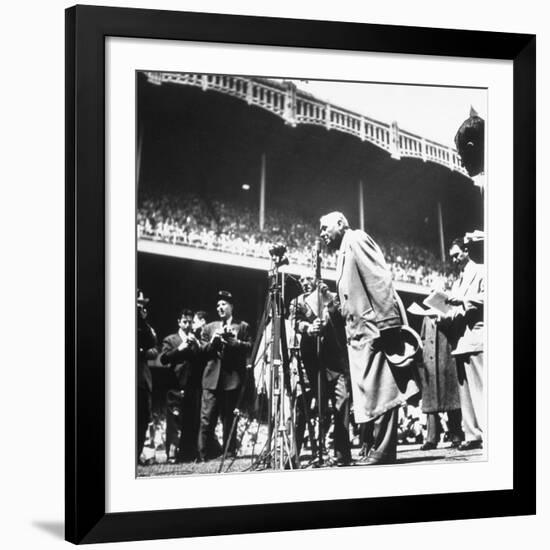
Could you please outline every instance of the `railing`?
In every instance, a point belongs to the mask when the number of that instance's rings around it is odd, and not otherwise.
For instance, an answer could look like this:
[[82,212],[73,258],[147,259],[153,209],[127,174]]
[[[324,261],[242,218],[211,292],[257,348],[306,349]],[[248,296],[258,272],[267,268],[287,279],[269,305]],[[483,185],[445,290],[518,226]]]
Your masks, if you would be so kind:
[[[138,243],[143,243],[137,248],[142,251],[156,251],[160,253],[204,260],[199,251],[213,254],[212,261],[251,267],[265,267],[265,262],[270,262],[269,243],[253,243],[232,239],[222,241],[215,237],[202,234],[189,234],[169,231],[147,229],[138,223],[137,230]],[[401,275],[393,269],[398,265],[388,260],[388,266],[392,269],[394,282],[415,286],[416,291],[429,289],[437,281],[446,280],[449,276],[434,270],[426,274],[422,275],[407,273]],[[289,272],[300,274],[312,274],[311,255],[309,251],[290,249],[287,255],[290,263]],[[323,254],[323,261],[324,277],[334,281],[337,261],[334,254]],[[160,244],[158,248],[146,246],[147,242]],[[183,254],[176,251],[185,250]],[[219,258],[219,254],[226,255]],[[169,246],[176,247],[170,250]]]
[[148,80],[153,84],[173,83],[198,87],[205,91],[214,90],[244,100],[250,105],[258,106],[284,119],[286,123],[292,126],[299,124],[313,124],[347,133],[377,146],[390,153],[393,158],[399,159],[404,157],[413,158],[442,165],[469,178],[467,173],[456,150],[398,128],[398,123],[387,124],[321,101],[307,93],[300,91],[290,80],[281,83],[265,79],[228,75],[162,72],[146,72]]
[[[142,252],[182,258],[204,262],[208,262],[267,271],[270,266],[270,258],[238,254],[226,250],[202,247],[197,244],[168,242],[148,236],[142,236],[137,243],[138,251]],[[397,291],[428,295],[430,287],[410,281],[395,279],[394,284]],[[281,271],[300,276],[310,276],[312,272],[312,266],[290,260],[290,264],[282,267]],[[324,261],[322,274],[324,280],[335,281],[336,277],[336,271],[335,267]]]

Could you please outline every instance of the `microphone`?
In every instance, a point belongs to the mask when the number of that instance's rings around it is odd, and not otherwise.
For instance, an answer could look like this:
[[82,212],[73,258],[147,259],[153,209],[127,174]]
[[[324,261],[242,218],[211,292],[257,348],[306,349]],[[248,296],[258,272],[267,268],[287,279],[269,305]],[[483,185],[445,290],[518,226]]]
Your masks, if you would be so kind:
[[315,239],[314,256],[313,258],[315,271],[315,278],[317,281],[321,280],[321,240],[318,236]]
[[316,237],[315,240],[315,250],[317,254],[320,254],[322,245],[321,240],[319,237]]

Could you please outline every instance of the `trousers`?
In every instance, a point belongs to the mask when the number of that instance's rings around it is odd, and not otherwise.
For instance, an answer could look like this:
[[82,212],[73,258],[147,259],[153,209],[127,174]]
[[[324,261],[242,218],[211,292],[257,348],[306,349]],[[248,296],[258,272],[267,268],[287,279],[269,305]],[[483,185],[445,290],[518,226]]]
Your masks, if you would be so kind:
[[[464,437],[461,427],[461,421],[462,417],[460,408],[453,410],[447,411],[448,423],[448,431],[452,442],[457,442],[462,441]],[[440,417],[440,413],[435,412],[431,413],[426,413],[427,417],[427,432],[426,441],[432,443],[438,444],[442,429]]]
[[223,451],[227,450],[230,455],[236,453],[236,445],[237,427],[236,425],[230,438],[229,436],[233,422],[234,416],[234,412],[238,398],[239,390],[203,389],[202,392],[198,449],[200,458],[205,459],[212,458],[220,455],[220,446],[215,434],[216,425],[219,417],[221,418],[223,430]]
[[[349,377],[343,373],[337,373],[323,383],[325,396],[323,403],[323,409],[326,411],[329,399],[332,403],[334,412],[334,453],[336,458],[340,460],[347,461],[351,461],[351,446],[349,436],[350,412],[350,396]],[[308,392],[302,395],[302,400],[298,405],[296,417],[296,441],[297,453],[299,454],[302,446],[306,421],[303,407],[310,407],[311,399],[318,392]],[[326,431],[329,426],[325,418],[322,423]]]
[[393,407],[381,415],[365,424],[363,430],[364,443],[370,447],[367,456],[383,462],[395,462],[397,450],[397,437],[398,415],[399,407]]
[[459,391],[459,396],[462,414],[462,422],[466,441],[478,441],[482,440],[485,420],[484,416],[483,381],[484,357],[483,351],[479,353],[465,354],[456,356]]

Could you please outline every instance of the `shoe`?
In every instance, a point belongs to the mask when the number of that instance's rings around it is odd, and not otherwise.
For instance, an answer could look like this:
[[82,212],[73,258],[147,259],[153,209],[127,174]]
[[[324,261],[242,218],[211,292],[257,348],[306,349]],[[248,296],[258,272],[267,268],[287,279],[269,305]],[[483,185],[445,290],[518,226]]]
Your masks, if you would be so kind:
[[351,466],[353,463],[351,457],[343,458],[345,457],[336,457],[334,460],[333,465],[338,467],[342,467]]
[[370,456],[362,463],[367,466],[372,465],[387,465],[396,463],[396,459],[394,458],[379,458],[374,456]]
[[451,448],[458,448],[462,443],[462,441],[460,440],[455,440],[451,442],[450,447]]
[[437,443],[429,441],[426,441],[420,448],[421,451],[426,451],[433,450],[437,448]]
[[360,449],[359,454],[360,459],[363,459],[367,457],[370,451],[370,447],[366,444],[363,444]]
[[177,457],[177,462],[180,463],[191,463],[195,461],[197,457],[195,454],[189,454],[183,454]]
[[358,457],[356,461],[356,463],[361,464],[365,464],[369,458],[372,458],[372,454],[369,449],[369,451],[365,453],[367,454],[363,454]]
[[482,449],[482,441],[480,440],[473,440],[469,441],[465,441],[461,443],[458,447],[458,450],[463,451],[478,449]]
[[361,464],[368,465],[383,465],[392,464],[396,462],[396,456],[381,455],[371,451],[367,457],[363,460],[361,460]]

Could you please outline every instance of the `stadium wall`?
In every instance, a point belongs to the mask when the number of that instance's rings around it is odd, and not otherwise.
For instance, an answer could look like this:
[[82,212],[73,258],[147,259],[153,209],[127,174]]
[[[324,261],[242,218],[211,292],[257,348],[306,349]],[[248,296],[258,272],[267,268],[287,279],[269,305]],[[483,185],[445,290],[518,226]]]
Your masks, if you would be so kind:
[[[215,310],[218,290],[227,290],[233,293],[236,302],[235,316],[247,321],[255,332],[259,320],[261,316],[268,291],[268,260],[262,269],[257,259],[240,258],[230,254],[193,249],[193,257],[185,257],[174,253],[186,247],[161,243],[151,243],[157,245],[153,253],[138,248],[138,286],[150,299],[149,308],[149,318],[160,339],[177,330],[177,318],[182,308],[207,311],[208,321],[216,320],[217,316]],[[414,301],[423,301],[426,292],[421,286],[422,292],[412,290],[419,285],[395,284],[406,308]],[[289,271],[285,278],[285,299],[287,303],[300,292],[297,274]],[[420,319],[410,315],[409,323],[419,331]],[[335,291],[334,277],[325,279],[330,288]],[[170,246],[173,254],[160,254]],[[310,276],[313,272],[304,269]]]
[[[152,240],[140,239],[138,243],[138,251],[141,252],[216,264],[221,264],[260,271],[266,273],[270,267],[270,260],[262,258],[241,255],[215,250],[211,250],[180,244],[174,244]],[[395,281],[395,286],[398,291],[420,295],[427,295],[430,291],[425,287],[414,283],[399,281]],[[299,276],[312,274],[312,267],[296,264],[281,267],[281,272]],[[324,279],[328,281],[335,281],[336,271],[331,268],[322,268],[322,274]]]

